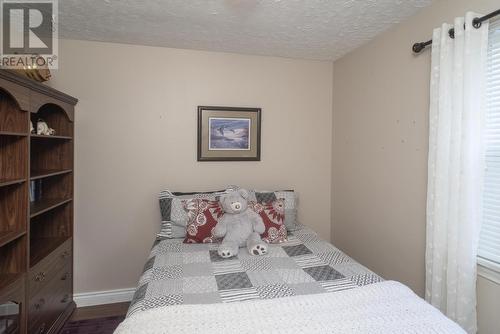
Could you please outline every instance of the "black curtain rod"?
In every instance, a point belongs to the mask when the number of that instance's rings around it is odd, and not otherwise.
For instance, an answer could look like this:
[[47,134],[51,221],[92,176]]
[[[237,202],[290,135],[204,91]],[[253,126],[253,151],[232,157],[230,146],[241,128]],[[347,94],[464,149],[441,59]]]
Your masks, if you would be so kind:
[[[496,16],[500,15],[500,9],[491,13],[479,18],[474,18],[472,23],[475,28],[477,28],[481,27],[482,23],[483,22],[492,18]],[[412,48],[413,52],[418,54],[428,46],[432,44],[432,38],[431,40],[424,42],[418,42],[414,44]],[[448,31],[449,36],[454,39],[454,30],[453,28]]]

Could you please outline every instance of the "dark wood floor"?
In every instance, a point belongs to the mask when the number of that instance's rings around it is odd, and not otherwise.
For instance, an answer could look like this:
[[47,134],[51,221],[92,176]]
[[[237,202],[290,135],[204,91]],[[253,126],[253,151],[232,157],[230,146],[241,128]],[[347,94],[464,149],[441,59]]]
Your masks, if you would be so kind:
[[73,313],[71,317],[68,321],[76,321],[92,319],[114,316],[125,315],[128,309],[130,302],[125,302],[123,303],[108,304],[102,305],[85,307],[77,308]]

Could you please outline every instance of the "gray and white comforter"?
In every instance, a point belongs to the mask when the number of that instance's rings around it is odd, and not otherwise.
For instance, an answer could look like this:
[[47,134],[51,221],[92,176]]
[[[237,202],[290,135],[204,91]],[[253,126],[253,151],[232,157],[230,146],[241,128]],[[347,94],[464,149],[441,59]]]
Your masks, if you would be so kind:
[[249,254],[245,248],[241,248],[237,257],[229,259],[220,258],[216,251],[218,244],[184,244],[182,239],[159,239],[155,241],[130,307],[127,316],[143,311],[163,306],[186,304],[210,304],[324,293],[350,289],[382,281],[382,278],[356,262],[329,243],[322,240],[309,228],[302,226],[297,230],[290,233],[286,243],[270,245],[269,254],[257,257]]
[[313,294],[266,300],[257,299],[238,303],[222,303],[207,305],[188,304],[169,307],[161,307],[134,314],[119,325],[114,334],[199,334],[262,334],[266,333],[281,334],[302,334],[306,333],[325,334],[467,334],[462,329],[402,284],[394,281],[385,281],[356,288],[331,293]]

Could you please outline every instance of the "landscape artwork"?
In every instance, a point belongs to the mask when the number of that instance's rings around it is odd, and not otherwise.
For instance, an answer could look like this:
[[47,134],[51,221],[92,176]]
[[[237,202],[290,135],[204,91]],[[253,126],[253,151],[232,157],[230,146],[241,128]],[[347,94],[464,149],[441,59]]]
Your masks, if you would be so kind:
[[239,107],[215,106],[198,106],[197,149],[197,161],[260,161],[261,141],[261,108]]
[[251,119],[247,118],[227,118],[209,117],[209,150],[251,150],[250,139]]

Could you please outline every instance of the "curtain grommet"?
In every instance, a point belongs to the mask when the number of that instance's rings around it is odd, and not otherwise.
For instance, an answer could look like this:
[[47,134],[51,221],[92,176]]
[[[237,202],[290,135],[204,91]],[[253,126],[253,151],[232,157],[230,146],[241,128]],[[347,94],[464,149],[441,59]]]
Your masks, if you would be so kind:
[[449,37],[453,39],[455,38],[455,32],[453,28],[449,30],[448,33]]

